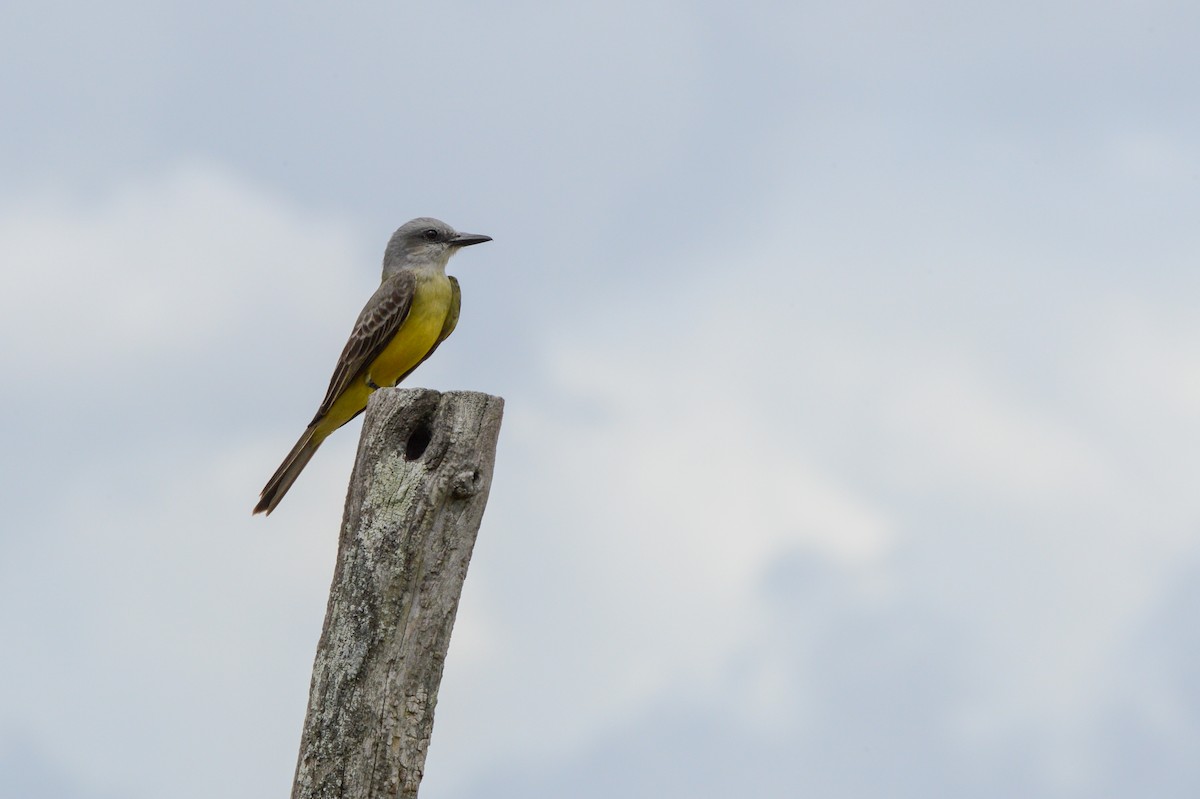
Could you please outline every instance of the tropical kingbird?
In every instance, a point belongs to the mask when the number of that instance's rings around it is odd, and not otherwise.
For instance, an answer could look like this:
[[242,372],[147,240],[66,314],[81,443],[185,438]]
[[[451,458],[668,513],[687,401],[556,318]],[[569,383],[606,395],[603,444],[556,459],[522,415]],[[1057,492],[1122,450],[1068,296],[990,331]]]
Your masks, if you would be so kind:
[[307,428],[265,487],[253,512],[269,514],[278,504],[326,437],[363,411],[372,392],[378,388],[395,386],[421,364],[454,331],[460,311],[460,289],[457,279],[444,273],[448,260],[459,248],[492,240],[486,235],[459,233],[445,223],[433,218],[418,218],[405,223],[392,235],[384,254],[381,285],[363,308],[336,366],[324,400]]

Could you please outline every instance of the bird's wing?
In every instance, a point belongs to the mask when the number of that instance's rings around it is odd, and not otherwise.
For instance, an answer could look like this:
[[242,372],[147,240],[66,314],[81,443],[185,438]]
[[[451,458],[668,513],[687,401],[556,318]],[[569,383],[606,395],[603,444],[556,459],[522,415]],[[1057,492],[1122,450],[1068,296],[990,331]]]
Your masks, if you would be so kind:
[[327,413],[337,399],[359,375],[386,347],[409,314],[413,300],[416,282],[412,272],[401,271],[384,281],[362,310],[337,364],[325,397],[314,419],[314,423]]
[[438,347],[455,329],[459,317],[461,300],[461,291],[457,279],[453,276],[448,276],[451,283],[452,294],[449,308],[441,331],[437,340],[421,360],[406,372],[397,380],[397,384],[403,380],[427,359],[431,356]]

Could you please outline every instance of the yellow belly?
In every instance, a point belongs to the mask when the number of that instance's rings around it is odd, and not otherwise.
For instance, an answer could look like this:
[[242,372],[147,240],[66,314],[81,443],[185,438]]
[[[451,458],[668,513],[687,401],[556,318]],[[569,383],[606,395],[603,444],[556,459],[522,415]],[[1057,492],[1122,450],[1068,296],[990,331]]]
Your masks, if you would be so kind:
[[315,437],[318,441],[362,412],[373,390],[370,384],[382,387],[393,386],[423,359],[436,344],[443,328],[452,301],[452,288],[449,279],[444,275],[427,277],[418,281],[409,314],[389,344],[369,366],[361,377],[350,384],[334,403],[317,427]]

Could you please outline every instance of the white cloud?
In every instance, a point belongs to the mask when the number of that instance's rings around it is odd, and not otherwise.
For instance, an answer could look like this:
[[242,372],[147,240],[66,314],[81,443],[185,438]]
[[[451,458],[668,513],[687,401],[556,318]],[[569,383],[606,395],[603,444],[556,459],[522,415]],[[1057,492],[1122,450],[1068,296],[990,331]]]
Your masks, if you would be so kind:
[[192,164],[155,177],[123,184],[101,199],[86,200],[52,191],[0,207],[0,253],[9,267],[0,274],[0,333],[19,345],[4,352],[11,365],[58,370],[73,381],[159,354],[177,352],[185,357],[220,343],[238,341],[242,347],[256,340],[269,319],[271,327],[293,324],[316,308],[353,300],[352,283],[344,277],[362,271],[365,283],[372,277],[359,261],[351,233],[343,222],[313,219],[233,175],[209,165]]
[[127,794],[194,796],[279,793],[291,777],[310,663],[323,611],[353,435],[329,445],[304,476],[304,490],[269,524],[249,516],[257,490],[290,444],[261,424],[258,438],[229,433],[248,420],[228,417],[210,403],[212,396],[231,397],[240,412],[286,426],[266,403],[281,390],[245,386],[242,375],[273,376],[271,345],[306,341],[316,328],[344,332],[356,308],[331,322],[325,309],[357,298],[352,284],[375,281],[374,259],[363,264],[345,224],[309,216],[221,169],[193,165],[123,186],[94,203],[60,195],[0,208],[0,253],[13,267],[0,275],[0,330],[15,346],[4,350],[7,395],[29,391],[31,372],[47,388],[46,400],[24,407],[23,426],[8,437],[5,459],[17,487],[5,509],[20,537],[4,536],[1,624],[25,656],[11,661],[2,702],[7,730],[36,747],[60,752],[64,736],[89,741],[62,759],[61,767],[81,783]]
[[[1148,513],[1146,458],[1169,453],[1113,434],[1129,424],[1163,437],[1195,429],[1185,411],[1194,322],[1166,334],[1148,319],[1119,322],[1103,289],[1077,292],[1054,320],[1030,339],[1048,363],[1064,364],[1052,392],[1009,363],[1014,354],[996,348],[995,328],[965,326],[947,342],[907,319],[881,318],[827,270],[812,282],[784,226],[766,226],[755,247],[673,255],[693,262],[698,281],[621,297],[619,326],[610,302],[546,346],[550,396],[510,408],[504,442],[519,449],[514,483],[491,521],[509,527],[518,508],[536,528],[514,542],[536,561],[487,578],[492,635],[489,656],[451,666],[455,691],[469,680],[480,689],[469,698],[474,727],[464,722],[463,697],[447,699],[441,721],[460,745],[494,763],[520,757],[541,765],[586,748],[649,706],[665,701],[727,715],[760,730],[790,730],[827,692],[834,657],[868,658],[864,679],[896,662],[926,658],[946,668],[954,683],[927,685],[941,705],[931,727],[982,759],[1003,753],[1034,729],[1047,754],[1027,776],[1046,785],[1089,785],[1102,771],[1091,730],[1122,699],[1121,650],[1161,597],[1157,584],[1187,550],[1190,501],[1176,493]],[[762,576],[797,551],[822,559],[841,592],[816,595],[791,618],[765,612]],[[557,674],[500,711],[486,698],[519,681],[528,659],[547,660]],[[502,583],[558,607],[525,621],[496,609]],[[1008,294],[997,324],[1027,324],[1046,299],[1034,291]],[[896,631],[897,639],[829,649],[846,623]],[[974,303],[975,286],[947,283],[933,303]],[[500,718],[519,718],[506,741],[484,740]],[[1133,389],[1165,383],[1180,387],[1173,396]],[[538,580],[548,563],[567,572],[546,583]],[[949,241],[941,257],[971,261]],[[938,631],[926,639],[906,637],[925,624]],[[451,770],[452,755],[435,752],[439,769]],[[841,280],[869,283],[872,276],[847,272]],[[731,278],[727,263],[754,265]],[[576,624],[549,623],[562,614]]]

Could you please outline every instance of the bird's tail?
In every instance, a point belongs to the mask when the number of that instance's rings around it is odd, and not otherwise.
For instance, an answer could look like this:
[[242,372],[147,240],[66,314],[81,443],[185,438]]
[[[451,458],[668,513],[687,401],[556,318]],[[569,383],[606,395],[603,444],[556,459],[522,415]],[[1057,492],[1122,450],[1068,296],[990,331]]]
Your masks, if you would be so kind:
[[305,431],[261,492],[260,499],[252,514],[264,513],[269,515],[280,502],[319,447],[326,436],[317,434],[317,426],[311,426]]

